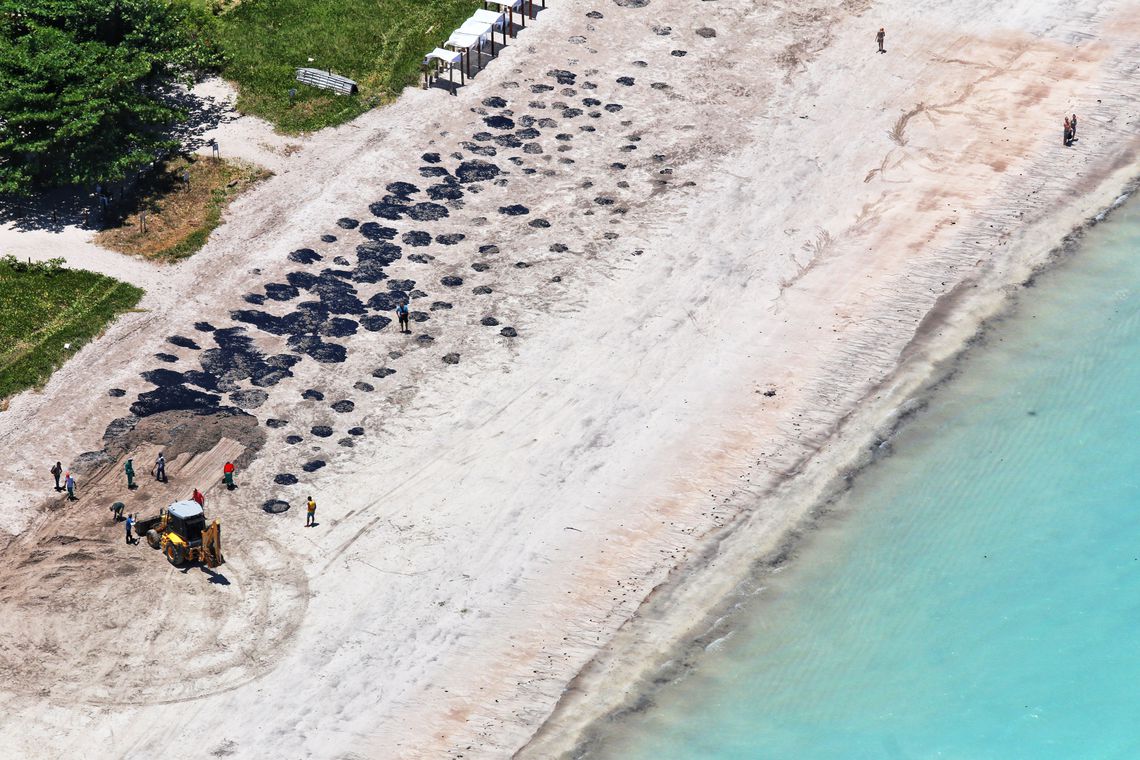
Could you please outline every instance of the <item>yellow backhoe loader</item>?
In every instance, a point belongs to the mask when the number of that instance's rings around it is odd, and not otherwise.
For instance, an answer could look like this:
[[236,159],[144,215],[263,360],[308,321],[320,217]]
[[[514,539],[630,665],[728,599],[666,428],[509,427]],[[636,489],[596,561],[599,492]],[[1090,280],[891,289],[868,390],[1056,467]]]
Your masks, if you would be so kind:
[[209,568],[215,568],[224,563],[221,545],[221,525],[215,520],[207,527],[202,506],[195,501],[188,500],[177,502],[162,510],[158,516],[137,522],[136,528],[141,535],[145,532],[147,542],[153,549],[160,549],[172,565],[179,566],[187,562],[201,562]]

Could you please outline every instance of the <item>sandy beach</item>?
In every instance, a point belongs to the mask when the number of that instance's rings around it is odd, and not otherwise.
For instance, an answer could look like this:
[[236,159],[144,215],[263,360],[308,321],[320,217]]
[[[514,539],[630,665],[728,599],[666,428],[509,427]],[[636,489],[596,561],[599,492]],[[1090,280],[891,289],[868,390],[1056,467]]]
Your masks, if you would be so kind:
[[[642,676],[707,626],[725,589],[787,542],[824,496],[887,434],[910,398],[1036,268],[1047,264],[1069,232],[1112,204],[1136,174],[1140,11],[1124,2],[1083,2],[1062,8],[1030,2],[770,4],[556,0],[458,95],[409,89],[395,104],[296,143],[270,136],[262,153],[276,175],[239,200],[200,254],[162,270],[92,248],[87,232],[0,232],[0,249],[55,254],[148,287],[143,303],[69,361],[40,392],[20,394],[0,417],[8,561],[0,576],[0,751],[10,757],[150,757],[175,749],[191,757],[429,758],[562,756],[588,746],[591,724],[636,702]],[[174,569],[144,545],[128,546],[106,509],[116,499],[145,514],[197,488],[224,526],[227,562],[217,576]],[[128,453],[144,473],[161,447],[171,462],[169,482],[125,492],[120,463]],[[77,466],[80,501],[69,507],[51,491],[48,468],[58,459]],[[383,321],[394,291],[412,297],[411,335]],[[1062,147],[1061,119],[1079,113],[1079,142]],[[220,488],[221,463],[239,462],[238,491]],[[302,528],[307,496],[318,501],[318,528]],[[874,51],[878,27],[886,26],[886,54]],[[266,513],[269,500],[289,502],[288,512]]]

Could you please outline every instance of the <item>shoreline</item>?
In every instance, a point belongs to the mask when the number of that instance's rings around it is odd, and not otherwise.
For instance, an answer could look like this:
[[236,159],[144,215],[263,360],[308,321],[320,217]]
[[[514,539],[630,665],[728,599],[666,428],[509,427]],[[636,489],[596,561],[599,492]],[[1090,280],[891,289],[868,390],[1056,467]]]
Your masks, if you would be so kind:
[[1103,204],[1068,231],[1036,261],[1022,261],[1024,270],[1003,283],[991,283],[988,291],[965,299],[954,309],[932,308],[929,314],[940,322],[967,315],[970,321],[942,340],[916,333],[915,340],[935,357],[924,361],[909,350],[883,386],[891,386],[907,375],[906,390],[893,392],[889,399],[861,405],[840,423],[834,437],[804,465],[804,471],[775,486],[772,496],[786,504],[787,524],[774,532],[745,522],[725,527],[708,539],[698,559],[670,572],[608,644],[568,683],[562,699],[529,740],[512,756],[521,760],[546,757],[587,758],[630,716],[654,709],[653,696],[698,667],[705,650],[732,633],[737,608],[761,589],[763,578],[798,560],[800,549],[822,525],[847,516],[835,507],[860,476],[891,454],[889,447],[897,435],[920,415],[957,374],[962,363],[983,347],[988,336],[1022,307],[1037,277],[1055,272],[1080,255],[1085,234],[1130,202],[1139,203],[1140,173],[1119,184],[1106,176],[1101,184]]

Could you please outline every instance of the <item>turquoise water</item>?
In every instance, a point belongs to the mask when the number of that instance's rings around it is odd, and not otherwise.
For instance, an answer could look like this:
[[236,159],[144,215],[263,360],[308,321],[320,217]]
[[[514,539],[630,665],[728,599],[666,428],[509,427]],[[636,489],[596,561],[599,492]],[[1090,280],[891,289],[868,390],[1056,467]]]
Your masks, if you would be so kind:
[[895,441],[895,454],[861,476],[836,519],[811,537],[789,569],[764,581],[765,589],[739,612],[732,637],[699,659],[694,674],[654,696],[657,707],[625,723],[603,743],[599,756],[627,760],[687,758],[994,758],[1140,758],[1140,203],[1134,202],[1088,233],[1081,254],[1026,292],[1017,315],[998,325],[957,376]]

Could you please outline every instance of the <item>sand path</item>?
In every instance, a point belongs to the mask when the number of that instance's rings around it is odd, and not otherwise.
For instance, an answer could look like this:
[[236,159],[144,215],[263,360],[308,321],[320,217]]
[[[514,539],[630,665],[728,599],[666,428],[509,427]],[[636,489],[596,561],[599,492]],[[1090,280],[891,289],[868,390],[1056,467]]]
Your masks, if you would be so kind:
[[[0,699],[8,719],[0,744],[6,753],[146,757],[180,746],[192,756],[387,757],[508,756],[526,743],[582,669],[594,662],[530,752],[543,758],[566,746],[593,711],[621,701],[596,691],[614,671],[598,651],[617,653],[644,598],[676,569],[702,563],[731,526],[771,540],[804,508],[776,498],[790,476],[818,469],[821,453],[847,463],[874,431],[851,411],[898,399],[924,375],[921,368],[971,331],[982,300],[1027,274],[1073,224],[1107,203],[1132,172],[1139,87],[1130,75],[1140,19],[1111,2],[1062,11],[1030,3],[763,5],[656,0],[644,8],[556,3],[458,98],[419,90],[342,128],[317,135],[266,184],[241,200],[205,250],[165,277],[170,298],[147,297],[147,313],[127,316],[60,370],[41,394],[23,394],[0,419],[0,443],[19,461],[40,462],[96,447],[105,426],[151,387],[139,371],[198,366],[200,352],[163,342],[171,333],[210,341],[193,323],[229,326],[236,308],[281,315],[287,304],[242,302],[301,267],[286,254],[304,246],[351,266],[362,230],[337,218],[391,224],[404,253],[380,283],[353,282],[361,301],[383,294],[392,280],[415,279],[413,336],[363,329],[343,338],[344,362],[303,360],[252,402],[245,379],[238,390],[259,420],[282,419],[236,493],[210,493],[210,508],[227,526],[225,585],[173,569],[141,547],[132,555],[106,521],[106,494],[94,486],[76,507],[37,512],[44,478],[33,472],[4,473],[18,538],[8,551],[29,553],[67,522],[69,535],[115,551],[84,563],[93,591],[65,596],[48,612],[32,603],[45,584],[78,583],[85,575],[37,571],[38,586],[4,576],[4,611],[26,622],[3,655],[8,678]],[[368,209],[394,180],[426,186],[424,151],[453,175],[484,145],[501,174],[468,184],[445,218],[377,220]],[[541,154],[491,137],[532,115]],[[1073,151],[1060,148],[1059,114],[1082,113],[1082,140]],[[111,574],[125,561],[142,596],[124,609]],[[265,355],[285,350],[285,340],[242,322]],[[305,530],[299,504],[311,492],[318,500],[320,528]],[[91,620],[36,639],[37,620]],[[93,664],[68,684],[58,674],[80,652]],[[887,56],[872,53],[880,18],[890,18]],[[271,495],[294,504],[283,516],[258,511]],[[127,653],[151,678],[115,673]],[[17,657],[58,664],[41,671],[18,667]],[[420,230],[433,236],[424,247],[403,241]],[[839,430],[856,446],[834,453]],[[278,473],[299,477],[296,486],[274,485]],[[702,609],[671,611],[690,623]]]

